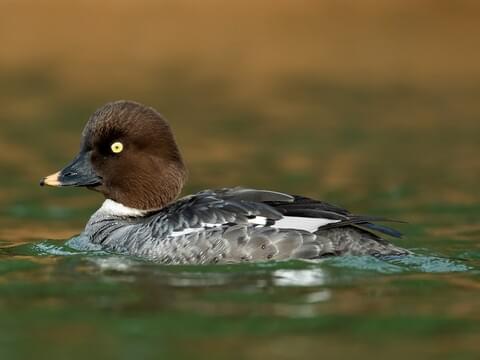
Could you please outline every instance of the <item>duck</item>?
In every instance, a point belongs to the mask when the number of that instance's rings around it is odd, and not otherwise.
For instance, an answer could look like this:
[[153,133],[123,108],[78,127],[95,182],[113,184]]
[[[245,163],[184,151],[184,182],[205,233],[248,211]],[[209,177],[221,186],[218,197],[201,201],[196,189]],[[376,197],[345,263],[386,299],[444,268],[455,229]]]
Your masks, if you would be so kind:
[[104,202],[88,221],[82,235],[89,242],[109,253],[131,256],[163,264],[223,264],[294,260],[314,260],[335,256],[372,256],[379,257],[402,256],[409,254],[409,250],[393,245],[386,237],[400,238],[402,234],[395,229],[378,223],[395,221],[384,217],[356,215],[339,206],[307,197],[275,191],[239,187],[204,190],[194,194],[179,198],[187,177],[187,169],[171,128],[166,119],[154,108],[133,101],[121,100],[105,104],[90,116],[81,135],[80,150],[71,162],[61,170],[42,179],[40,184],[56,187],[83,187],[104,194]]

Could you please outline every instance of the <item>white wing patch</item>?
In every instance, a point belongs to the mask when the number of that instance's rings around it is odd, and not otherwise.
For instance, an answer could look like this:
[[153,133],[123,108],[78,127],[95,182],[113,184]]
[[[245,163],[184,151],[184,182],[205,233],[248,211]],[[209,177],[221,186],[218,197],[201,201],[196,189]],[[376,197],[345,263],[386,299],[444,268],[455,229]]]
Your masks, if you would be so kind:
[[[282,229],[291,229],[304,230],[309,232],[313,232],[317,231],[319,227],[332,223],[336,223],[342,220],[337,220],[321,218],[295,217],[291,216],[286,216],[281,219],[274,222],[271,226]],[[169,236],[181,236],[197,232],[203,231],[207,229],[225,225],[222,223],[202,223],[201,226],[192,228],[187,228],[177,231],[173,231]],[[267,218],[259,216],[257,216],[248,220],[248,224],[263,226],[267,226]]]
[[296,229],[303,230],[311,232],[314,232],[318,230],[318,228],[324,226],[328,224],[340,222],[342,220],[337,220],[322,218],[295,217],[293,216],[286,216],[281,219],[277,221],[271,226],[284,229]]
[[[296,217],[292,216],[286,216],[281,219],[274,222],[271,226],[282,229],[294,229],[303,230],[311,232],[314,232],[318,230],[318,228],[324,226],[328,224],[340,222],[342,220],[337,220],[322,218]],[[267,225],[267,218],[258,216],[249,220],[249,223],[257,225]]]
[[171,232],[170,236],[174,236],[172,237],[186,235],[191,233],[203,231],[206,229],[217,227],[224,225],[225,224],[219,223],[202,223],[201,226],[192,228],[187,228],[177,231],[175,231]]
[[248,220],[248,223],[257,225],[261,225],[265,226],[267,222],[267,218],[259,216],[255,216],[255,217]]

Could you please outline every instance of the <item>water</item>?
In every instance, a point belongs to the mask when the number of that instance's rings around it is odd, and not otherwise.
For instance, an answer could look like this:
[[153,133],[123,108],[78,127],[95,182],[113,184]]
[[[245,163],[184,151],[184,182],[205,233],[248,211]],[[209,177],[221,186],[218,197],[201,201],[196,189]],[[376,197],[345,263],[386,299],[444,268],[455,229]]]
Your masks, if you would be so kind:
[[58,241],[42,241],[13,246],[4,245],[0,254],[0,277],[2,358],[61,357],[83,358],[93,353],[96,358],[112,357],[124,359],[133,357],[152,358],[261,358],[265,356],[278,356],[282,358],[307,358],[312,351],[320,349],[326,357],[368,356],[374,347],[376,353],[383,354],[402,348],[389,356],[398,360],[409,354],[442,358],[475,358],[478,332],[478,260],[473,256],[456,259],[418,255],[384,261],[367,257],[350,257],[330,259],[319,262],[293,262],[220,266],[167,266],[148,263],[99,251],[79,252]]
[[345,206],[358,213],[377,214],[409,222],[397,225],[406,237],[395,242],[416,252],[405,258],[344,257],[315,262],[289,262],[220,266],[165,266],[91,249],[81,251],[66,241],[79,232],[103,199],[83,189],[40,189],[37,180],[66,164],[77,150],[80,131],[89,114],[107,98],[118,97],[115,91],[99,96],[63,94],[61,86],[53,80],[21,73],[9,76],[18,88],[4,90],[4,99],[18,98],[22,106],[4,107],[0,132],[0,359],[104,358],[131,359],[255,359],[366,358],[477,359],[480,353],[480,242],[478,177],[480,173],[478,158],[480,131],[477,89],[424,88],[403,84],[375,85],[341,84],[314,78],[284,79],[274,86],[275,91],[255,101],[235,97],[228,86],[218,82],[207,95],[204,83],[177,76],[159,86],[135,93],[134,97],[157,107],[170,118],[190,169],[190,180],[185,194],[205,188],[239,185],[305,194]]

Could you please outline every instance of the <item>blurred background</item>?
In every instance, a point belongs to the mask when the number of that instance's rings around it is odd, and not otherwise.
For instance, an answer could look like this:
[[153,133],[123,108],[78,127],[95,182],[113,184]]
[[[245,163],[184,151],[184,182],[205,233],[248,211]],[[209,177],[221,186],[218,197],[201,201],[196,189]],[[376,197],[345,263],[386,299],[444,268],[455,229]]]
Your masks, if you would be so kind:
[[[40,178],[58,170],[74,156],[78,148],[81,131],[91,112],[109,100],[131,99],[153,106],[169,119],[190,170],[190,180],[184,194],[206,188],[243,185],[309,195],[345,206],[358,213],[373,213],[407,220],[405,246],[427,248],[433,252],[471,259],[480,259],[479,245],[480,107],[480,2],[472,0],[361,0],[267,0],[227,2],[218,0],[166,0],[66,1],[0,0],[0,240],[7,247],[48,239],[65,239],[82,230],[87,218],[102,201],[100,195],[79,189],[39,189]],[[420,351],[439,358],[469,358],[478,349],[470,325],[444,326],[453,348],[441,347],[442,335],[431,337],[429,321],[418,341],[404,334],[409,332],[401,327],[381,348],[393,358],[390,350],[402,343],[413,354]],[[429,303],[437,301],[440,290],[454,294],[454,298],[423,310],[427,315],[442,312],[464,320],[479,319],[478,303],[471,294],[480,288],[477,274],[459,280],[448,275],[430,283],[439,293],[421,292]],[[268,347],[252,341],[257,350],[237,353],[255,358],[275,354],[278,359],[311,354],[320,342],[334,359],[336,346],[356,339],[362,328],[343,333],[327,340],[316,338],[316,327],[279,327],[281,336],[304,333],[310,336],[298,341],[289,351],[267,336]],[[344,308],[329,309],[347,322],[352,313],[366,315],[378,308],[369,303],[357,309],[346,300]],[[405,288],[387,287],[386,294],[406,295],[426,278],[423,274]],[[58,258],[39,260],[21,252],[15,254],[53,270]],[[61,335],[81,348],[77,338],[92,328],[72,325],[74,336]],[[403,306],[387,297],[377,303],[394,313]],[[230,336],[219,349],[221,355],[241,346]],[[373,339],[385,330],[381,322],[366,331]],[[369,356],[371,348],[361,338],[357,354]],[[53,289],[55,302],[65,301],[65,294]],[[219,345],[197,340],[205,350]],[[9,288],[0,294],[16,294],[17,288]],[[10,302],[19,305],[17,295],[11,295]],[[270,328],[260,335],[278,334]],[[44,337],[47,344],[59,334]],[[331,323],[323,324],[323,331],[329,332]],[[469,330],[455,337],[459,328]],[[349,349],[343,349],[342,355],[352,355]]]

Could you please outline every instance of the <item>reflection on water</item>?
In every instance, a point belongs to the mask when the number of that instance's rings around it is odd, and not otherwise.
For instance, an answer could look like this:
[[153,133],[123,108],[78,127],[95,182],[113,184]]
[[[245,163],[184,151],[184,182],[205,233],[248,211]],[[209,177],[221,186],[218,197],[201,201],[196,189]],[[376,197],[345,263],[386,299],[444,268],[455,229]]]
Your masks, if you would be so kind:
[[274,271],[273,275],[274,279],[274,284],[278,286],[311,286],[324,285],[326,275],[324,271],[320,268],[315,269],[295,270],[290,269],[286,270],[278,270]]

